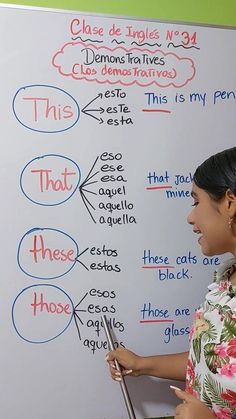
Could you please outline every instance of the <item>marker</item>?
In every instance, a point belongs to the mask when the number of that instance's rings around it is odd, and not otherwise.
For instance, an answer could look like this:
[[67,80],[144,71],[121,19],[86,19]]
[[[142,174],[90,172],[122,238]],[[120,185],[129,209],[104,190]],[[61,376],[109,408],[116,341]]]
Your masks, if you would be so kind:
[[[119,380],[121,389],[128,413],[130,419],[136,419],[134,411],[129,394],[126,385],[124,378],[121,373]],[[108,343],[110,350],[114,350],[114,344],[111,333],[110,332],[106,317],[107,316],[103,315],[101,317],[103,323],[104,329]],[[115,359],[114,361],[117,371],[121,372],[121,368],[119,364]]]

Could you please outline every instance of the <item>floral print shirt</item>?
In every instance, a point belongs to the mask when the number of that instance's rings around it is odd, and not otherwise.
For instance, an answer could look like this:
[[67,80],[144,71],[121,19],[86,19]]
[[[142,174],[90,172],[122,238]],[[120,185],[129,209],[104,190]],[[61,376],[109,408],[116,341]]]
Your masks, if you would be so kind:
[[236,271],[236,259],[234,258],[223,264],[215,274],[215,281],[208,287],[209,291],[203,304],[196,312],[195,319],[190,335],[190,348],[186,378],[186,391],[191,394],[195,395],[211,409],[216,417],[222,419],[236,419],[236,286],[232,286],[229,279],[232,273]]

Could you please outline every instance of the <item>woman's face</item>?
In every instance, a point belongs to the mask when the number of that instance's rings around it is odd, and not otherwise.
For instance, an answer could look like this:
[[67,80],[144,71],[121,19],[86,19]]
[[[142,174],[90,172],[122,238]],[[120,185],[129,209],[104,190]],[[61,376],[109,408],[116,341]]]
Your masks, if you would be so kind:
[[199,235],[198,241],[201,247],[202,253],[207,256],[219,255],[228,252],[233,253],[232,234],[228,223],[229,217],[227,209],[227,203],[225,198],[218,202],[214,201],[209,195],[208,193],[198,187],[193,182],[192,195],[194,201],[192,210],[188,216],[187,222],[193,226],[193,231]]

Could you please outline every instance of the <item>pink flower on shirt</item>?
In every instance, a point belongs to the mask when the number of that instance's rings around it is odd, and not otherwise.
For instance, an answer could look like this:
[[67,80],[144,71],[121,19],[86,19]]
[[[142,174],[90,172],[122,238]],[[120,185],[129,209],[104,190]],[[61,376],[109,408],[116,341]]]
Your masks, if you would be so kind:
[[189,358],[188,360],[187,365],[187,375],[194,384],[195,381],[195,370],[192,362]]
[[228,356],[236,358],[236,338],[232,338],[228,343],[227,354]]
[[195,381],[196,377],[195,376],[195,372],[193,364],[191,360],[189,359],[188,358],[186,377],[186,392],[196,397],[198,397],[197,391],[195,389]]
[[193,325],[190,330],[189,339],[189,341],[191,341],[196,331],[196,327]]
[[202,316],[203,313],[203,309],[198,309],[195,313],[195,320],[199,320]]
[[221,358],[223,358],[227,356],[227,348],[225,346],[221,345],[216,345],[214,349],[215,354],[216,354]]
[[227,363],[222,366],[222,367],[218,369],[219,374],[223,376],[232,377],[236,374],[236,363]]
[[229,284],[228,281],[221,281],[219,284],[219,291],[223,291],[227,289]]
[[220,419],[231,419],[232,417],[232,413],[228,408],[222,407],[224,408],[220,408],[220,410],[214,412],[215,416]]
[[221,392],[221,396],[223,400],[227,400],[230,404],[230,405],[232,408],[236,408],[236,392],[235,392],[231,390],[227,389],[226,392],[222,393]]

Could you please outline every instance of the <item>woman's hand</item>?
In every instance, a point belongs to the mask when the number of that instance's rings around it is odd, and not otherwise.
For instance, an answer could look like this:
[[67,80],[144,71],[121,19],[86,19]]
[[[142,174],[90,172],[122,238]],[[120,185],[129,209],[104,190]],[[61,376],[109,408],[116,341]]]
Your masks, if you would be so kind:
[[[141,359],[141,357],[132,352],[127,349],[121,348],[120,347],[115,350],[108,353],[106,357],[106,361],[109,363],[111,376],[114,380],[119,381],[121,380],[121,374],[124,376],[126,375],[135,376],[139,376],[140,374],[139,367],[139,363]],[[115,363],[115,359],[119,364],[121,369],[121,373],[117,370]]]
[[214,415],[206,405],[195,397],[181,390],[175,390],[175,393],[177,397],[183,401],[182,404],[178,405],[175,412],[175,419],[215,419]]

